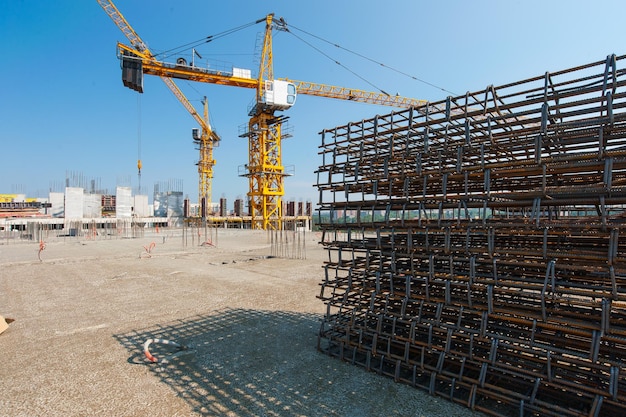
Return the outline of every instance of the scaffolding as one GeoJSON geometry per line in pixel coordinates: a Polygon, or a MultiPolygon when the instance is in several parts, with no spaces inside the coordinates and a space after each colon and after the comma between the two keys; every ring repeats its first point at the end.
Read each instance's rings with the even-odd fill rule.
{"type": "Polygon", "coordinates": [[[318,347],[323,352],[494,416],[578,416],[623,415],[626,411],[626,240],[620,236],[626,215],[626,81],[623,56],[610,55],[605,60],[459,96],[322,131],[317,182],[319,193],[318,222],[328,255],[319,297],[328,307],[319,332],[318,347]]]}

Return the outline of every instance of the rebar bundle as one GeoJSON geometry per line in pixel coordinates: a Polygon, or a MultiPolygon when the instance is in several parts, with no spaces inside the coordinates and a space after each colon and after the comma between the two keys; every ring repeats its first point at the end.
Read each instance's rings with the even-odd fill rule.
{"type": "Polygon", "coordinates": [[[626,241],[621,233],[626,219],[626,70],[618,68],[626,56],[611,55],[602,61],[460,96],[323,131],[317,185],[320,194],[318,216],[328,254],[320,296],[328,308],[319,333],[320,351],[495,416],[609,416],[626,414],[626,241]]]}

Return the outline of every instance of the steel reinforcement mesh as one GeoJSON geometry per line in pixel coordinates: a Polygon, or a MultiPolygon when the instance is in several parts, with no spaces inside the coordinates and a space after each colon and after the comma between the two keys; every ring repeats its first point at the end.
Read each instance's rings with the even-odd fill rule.
{"type": "Polygon", "coordinates": [[[317,219],[328,255],[319,297],[328,307],[320,329],[318,348],[325,353],[491,415],[502,416],[607,416],[626,415],[626,238],[622,232],[626,218],[626,73],[620,67],[626,56],[610,56],[601,61],[465,95],[321,131],[321,164],[316,174],[320,198],[317,219]]]}

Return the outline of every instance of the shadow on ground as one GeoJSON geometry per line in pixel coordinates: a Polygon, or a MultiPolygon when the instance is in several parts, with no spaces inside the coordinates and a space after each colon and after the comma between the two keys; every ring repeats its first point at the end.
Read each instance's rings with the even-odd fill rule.
{"type": "MultiPolygon", "coordinates": [[[[126,334],[114,336],[131,354],[128,362],[148,366],[154,374],[180,397],[187,401],[195,412],[204,415],[266,416],[336,415],[337,411],[328,401],[328,390],[332,389],[332,375],[341,364],[316,351],[317,335],[321,316],[311,314],[241,309],[227,309],[208,315],[196,316],[168,324],[126,334]],[[143,355],[142,344],[149,338],[162,338],[189,346],[196,352],[192,355],[185,355],[165,363],[149,363],[143,355]]],[[[152,353],[158,357],[172,352],[171,347],[156,344],[151,346],[152,353]]]]}

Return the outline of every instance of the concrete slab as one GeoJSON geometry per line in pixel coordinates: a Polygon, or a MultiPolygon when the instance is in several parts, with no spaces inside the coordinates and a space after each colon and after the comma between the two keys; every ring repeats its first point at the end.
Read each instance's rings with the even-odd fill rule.
{"type": "MultiPolygon", "coordinates": [[[[468,409],[319,353],[316,349],[316,336],[325,307],[317,297],[323,275],[322,264],[327,256],[317,241],[320,236],[312,232],[306,236],[306,259],[282,259],[269,257],[271,250],[266,232],[239,230],[220,231],[215,246],[184,245],[173,232],[164,240],[162,234],[133,239],[47,239],[41,263],[37,256],[39,243],[0,245],[0,311],[16,320],[0,338],[0,393],[0,414],[10,416],[262,416],[478,416],[468,409]],[[149,338],[164,338],[190,346],[195,352],[165,363],[150,363],[143,354],[142,345],[149,338]],[[149,257],[140,255],[155,242],[149,257]]],[[[152,353],[161,358],[172,352],[167,346],[152,345],[152,353]]]]}

